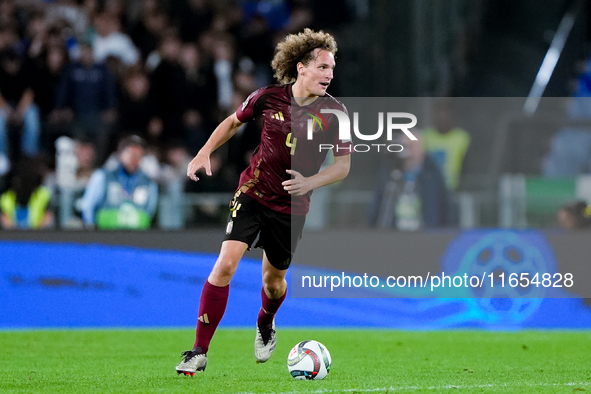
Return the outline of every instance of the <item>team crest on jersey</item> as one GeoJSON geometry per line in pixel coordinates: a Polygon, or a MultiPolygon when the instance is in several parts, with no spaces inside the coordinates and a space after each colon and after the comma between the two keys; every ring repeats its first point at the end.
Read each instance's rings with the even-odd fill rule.
{"type": "Polygon", "coordinates": [[[326,129],[328,129],[327,123],[323,116],[319,113],[315,111],[311,110],[315,113],[313,114],[308,112],[305,114],[311,117],[308,120],[308,135],[310,135],[310,131],[313,133],[326,129]]]}
{"type": "Polygon", "coordinates": [[[227,225],[226,230],[226,235],[228,235],[232,232],[233,226],[233,220],[230,220],[227,225]]]}

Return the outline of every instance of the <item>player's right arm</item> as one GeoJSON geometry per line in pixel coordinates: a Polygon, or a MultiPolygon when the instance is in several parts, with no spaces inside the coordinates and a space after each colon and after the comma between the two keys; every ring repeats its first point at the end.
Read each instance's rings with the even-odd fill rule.
{"type": "Polygon", "coordinates": [[[228,141],[238,130],[243,124],[242,122],[238,120],[235,112],[218,125],[205,144],[191,161],[188,166],[187,171],[187,176],[194,181],[198,181],[199,179],[196,174],[197,171],[203,168],[208,176],[212,175],[211,170],[210,157],[211,153],[228,141]]]}

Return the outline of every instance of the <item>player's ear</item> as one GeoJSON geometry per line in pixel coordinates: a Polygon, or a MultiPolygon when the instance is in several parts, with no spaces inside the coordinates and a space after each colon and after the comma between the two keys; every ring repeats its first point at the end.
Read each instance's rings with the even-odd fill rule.
{"type": "Polygon", "coordinates": [[[298,74],[302,74],[303,75],[305,71],[306,66],[301,62],[298,62],[296,66],[298,74]]]}

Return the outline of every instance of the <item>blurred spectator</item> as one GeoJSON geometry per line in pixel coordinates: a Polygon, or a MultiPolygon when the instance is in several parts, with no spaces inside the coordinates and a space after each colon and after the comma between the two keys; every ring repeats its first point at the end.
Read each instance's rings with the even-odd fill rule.
{"type": "Polygon", "coordinates": [[[147,59],[150,54],[157,50],[161,37],[162,33],[166,31],[169,26],[169,20],[168,16],[163,8],[159,6],[155,8],[149,8],[150,1],[143,3],[144,7],[141,12],[141,18],[132,29],[130,34],[139,51],[143,59],[147,59]]]}
{"type": "Polygon", "coordinates": [[[146,145],[144,140],[137,136],[132,135],[123,139],[118,146],[119,162],[115,169],[111,170],[104,168],[98,170],[93,173],[89,181],[81,202],[84,223],[89,226],[95,226],[100,229],[144,229],[149,228],[157,206],[158,192],[157,186],[139,167],[145,153],[146,145]]]}
{"type": "Polygon", "coordinates": [[[26,30],[26,23],[27,21],[26,14],[23,9],[18,7],[19,5],[16,0],[2,0],[0,3],[0,26],[5,26],[10,25],[10,27],[16,34],[18,39],[18,34],[26,30]]]}
{"type": "MultiPolygon", "coordinates": [[[[296,33],[307,27],[313,26],[314,15],[323,15],[323,24],[329,15],[335,14],[335,11],[344,7],[338,6],[331,9],[331,11],[327,13],[317,14],[312,11],[309,4],[305,1],[296,1],[290,15],[290,17],[284,29],[285,32],[292,33],[296,33]]],[[[315,29],[327,29],[323,26],[322,27],[318,27],[315,29]]]]}
{"type": "Polygon", "coordinates": [[[117,58],[124,64],[129,67],[137,63],[139,59],[139,53],[131,39],[125,34],[120,31],[120,20],[115,16],[105,12],[95,15],[93,23],[96,33],[92,44],[96,61],[103,62],[110,56],[117,58]]]}
{"type": "Polygon", "coordinates": [[[215,80],[212,69],[202,64],[200,52],[195,44],[189,43],[183,45],[180,57],[180,62],[184,72],[185,82],[185,98],[184,102],[185,106],[183,116],[183,125],[186,131],[187,139],[186,147],[193,156],[203,145],[209,136],[216,120],[217,107],[216,103],[217,91],[215,80]]]}
{"type": "Polygon", "coordinates": [[[578,65],[579,72],[576,79],[574,90],[572,96],[575,97],[591,97],[591,57],[588,57],[585,61],[578,65]]]}
{"type": "Polygon", "coordinates": [[[180,22],[180,26],[181,38],[186,42],[194,41],[199,36],[210,28],[213,18],[210,1],[206,0],[188,0],[188,1],[178,2],[181,6],[177,13],[176,17],[180,22]]]}
{"type": "Polygon", "coordinates": [[[101,2],[103,6],[102,10],[105,14],[109,15],[115,19],[120,22],[121,26],[128,26],[128,18],[126,13],[128,4],[128,0],[105,0],[107,1],[101,2]]]}
{"type": "Polygon", "coordinates": [[[377,185],[370,208],[369,220],[372,227],[395,228],[405,231],[414,231],[424,228],[442,227],[449,224],[449,201],[448,192],[442,175],[436,163],[426,153],[423,148],[420,134],[416,133],[418,141],[411,141],[405,138],[402,143],[404,150],[400,153],[387,153],[383,164],[379,171],[377,178],[377,185]]]}
{"type": "Polygon", "coordinates": [[[234,1],[228,1],[220,7],[217,7],[210,26],[210,31],[217,35],[222,34],[226,34],[232,37],[239,37],[243,23],[244,15],[241,6],[234,1]]]}
{"type": "Polygon", "coordinates": [[[61,77],[65,69],[70,62],[68,54],[64,46],[53,46],[48,48],[33,62],[32,67],[33,72],[32,79],[32,88],[35,94],[35,101],[39,108],[42,118],[47,117],[55,108],[55,98],[61,77]]]}
{"type": "Polygon", "coordinates": [[[138,69],[131,70],[124,79],[118,110],[118,141],[124,135],[135,134],[147,140],[151,145],[155,145],[158,137],[162,132],[162,123],[160,119],[155,117],[156,107],[153,98],[150,94],[150,82],[146,74],[138,69]]]}
{"type": "Polygon", "coordinates": [[[60,206],[59,215],[59,224],[61,228],[76,229],[81,229],[85,227],[81,217],[81,211],[79,202],[90,177],[95,168],[96,160],[95,150],[91,141],[85,140],[74,140],[66,136],[62,136],[56,139],[56,158],[55,156],[56,169],[55,173],[47,177],[46,185],[54,190],[59,190],[60,195],[59,202],[60,206]]]}
{"type": "Polygon", "coordinates": [[[179,190],[183,190],[187,179],[186,172],[187,165],[188,165],[192,158],[187,152],[185,146],[179,143],[177,144],[172,144],[166,152],[158,178],[159,183],[165,185],[167,189],[172,185],[179,183],[181,186],[179,190]]]}
{"type": "MultiPolygon", "coordinates": [[[[50,29],[46,21],[46,15],[42,12],[34,12],[29,17],[29,22],[27,26],[25,37],[21,40],[21,44],[26,48],[26,52],[31,59],[35,59],[41,55],[46,48],[50,29]]],[[[56,32],[54,28],[52,32],[56,32]]]]}
{"type": "Polygon", "coordinates": [[[290,2],[286,0],[246,0],[240,2],[240,3],[245,21],[250,21],[251,18],[260,17],[264,19],[266,25],[274,31],[282,30],[288,22],[290,17],[290,2]]]}
{"type": "Polygon", "coordinates": [[[77,159],[76,180],[77,186],[85,188],[92,174],[96,168],[96,155],[95,148],[91,140],[76,140],[74,148],[74,153],[77,159]]]}
{"type": "MultiPolygon", "coordinates": [[[[140,160],[139,169],[153,181],[158,183],[162,181],[163,174],[163,167],[162,162],[165,162],[166,158],[162,159],[160,155],[162,153],[157,147],[149,146],[144,139],[146,146],[142,159],[140,160]]],[[[120,162],[118,148],[108,157],[108,158],[104,163],[103,168],[107,170],[112,170],[119,166],[120,162]]],[[[130,137],[130,135],[125,135],[119,142],[118,146],[119,146],[121,141],[130,137]]]]}
{"type": "Polygon", "coordinates": [[[115,119],[116,111],[116,86],[112,75],[104,64],[96,63],[94,59],[92,49],[88,43],[83,43],[80,47],[80,56],[79,60],[69,65],[64,72],[59,84],[56,100],[56,109],[51,116],[52,122],[63,122],[72,124],[74,137],[78,139],[90,138],[96,146],[98,159],[103,160],[106,154],[110,136],[110,128],[115,119]]]}
{"type": "Polygon", "coordinates": [[[67,26],[71,29],[73,36],[82,36],[87,30],[89,22],[86,10],[80,6],[76,0],[56,0],[48,4],[47,9],[46,22],[50,25],[54,25],[65,22],[67,26]]]}
{"type": "Polygon", "coordinates": [[[270,83],[272,79],[272,73],[268,66],[268,59],[273,57],[274,46],[273,37],[264,17],[261,15],[255,15],[250,21],[246,27],[245,32],[241,38],[240,47],[242,54],[248,57],[253,63],[254,70],[256,77],[256,82],[258,86],[264,86],[270,83]]]}
{"type": "Polygon", "coordinates": [[[591,227],[591,207],[584,201],[577,201],[577,202],[563,206],[558,210],[556,215],[558,224],[560,227],[571,230],[572,229],[582,229],[591,227]]]}
{"type": "Polygon", "coordinates": [[[130,68],[139,67],[139,65],[137,66],[128,67],[118,58],[114,56],[110,55],[105,59],[104,63],[113,77],[117,88],[120,88],[130,68]]]}
{"type": "Polygon", "coordinates": [[[0,51],[10,50],[16,50],[18,46],[19,36],[17,25],[13,22],[7,22],[5,24],[0,23],[0,51]]]}
{"type": "MultiPolygon", "coordinates": [[[[84,228],[84,223],[81,210],[82,198],[86,187],[92,175],[96,169],[96,154],[94,146],[91,141],[85,140],[78,140],[74,142],[74,154],[76,161],[74,184],[69,188],[61,189],[60,193],[71,193],[71,200],[74,201],[74,208],[71,212],[71,215],[64,224],[62,221],[60,224],[62,228],[73,228],[80,229],[84,228]]],[[[61,220],[66,219],[62,215],[61,220]]]]}
{"type": "Polygon", "coordinates": [[[156,114],[161,120],[163,124],[162,134],[156,137],[158,146],[165,146],[176,140],[186,141],[186,135],[183,125],[183,114],[186,107],[185,84],[185,75],[179,61],[182,46],[182,42],[174,32],[169,32],[163,38],[159,47],[160,62],[150,76],[153,97],[156,105],[156,114]]]}
{"type": "Polygon", "coordinates": [[[460,183],[463,162],[470,144],[470,134],[456,125],[455,115],[452,102],[449,100],[442,100],[436,102],[434,110],[433,121],[433,127],[426,128],[423,132],[423,144],[426,151],[437,164],[441,170],[448,190],[455,191],[460,183]]]}
{"type": "Polygon", "coordinates": [[[32,87],[30,71],[22,58],[13,50],[8,49],[0,53],[0,156],[16,158],[23,152],[29,156],[36,156],[39,151],[39,137],[40,129],[39,112],[34,102],[34,93],[32,87]],[[16,135],[20,134],[20,145],[13,142],[11,136],[13,131],[17,131],[16,135]],[[17,145],[17,149],[11,149],[12,145],[17,145]]]}
{"type": "Polygon", "coordinates": [[[542,169],[545,176],[550,177],[573,176],[591,172],[591,131],[585,129],[568,127],[560,130],[552,137],[550,151],[544,160],[542,169]]]}
{"type": "Polygon", "coordinates": [[[10,229],[38,229],[53,226],[54,222],[54,217],[53,212],[47,210],[51,197],[51,193],[48,188],[43,186],[43,165],[37,160],[32,160],[29,158],[23,158],[15,168],[10,184],[10,189],[0,196],[1,219],[2,227],[10,229]]]}
{"type": "Polygon", "coordinates": [[[60,135],[67,134],[67,131],[59,125],[51,122],[50,117],[55,108],[55,99],[61,78],[65,69],[69,63],[69,56],[64,46],[50,46],[32,62],[32,87],[35,97],[35,101],[39,108],[41,121],[41,150],[53,154],[54,150],[54,141],[60,135]]]}
{"type": "MultiPolygon", "coordinates": [[[[235,91],[246,98],[249,94],[251,92],[257,89],[259,85],[257,83],[254,74],[238,69],[234,75],[234,85],[235,91]]],[[[231,106],[234,107],[234,105],[231,106]]]]}
{"type": "MultiPolygon", "coordinates": [[[[553,135],[550,144],[550,149],[543,162],[542,167],[543,174],[548,177],[573,176],[591,172],[591,129],[583,127],[566,127],[561,129],[553,135]]],[[[568,117],[572,120],[591,120],[591,98],[585,97],[575,97],[570,99],[568,110],[568,117]]]]}
{"type": "Polygon", "coordinates": [[[233,99],[233,84],[232,79],[235,56],[235,49],[230,35],[219,35],[214,37],[211,43],[211,52],[214,63],[213,68],[217,83],[217,103],[222,113],[222,117],[226,117],[233,108],[231,108],[233,99]]]}

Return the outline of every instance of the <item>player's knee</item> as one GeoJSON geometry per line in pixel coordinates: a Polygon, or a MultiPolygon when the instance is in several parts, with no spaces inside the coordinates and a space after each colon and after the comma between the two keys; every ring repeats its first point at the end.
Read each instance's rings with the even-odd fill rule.
{"type": "Polygon", "coordinates": [[[216,285],[220,286],[224,286],[228,284],[233,276],[236,270],[237,266],[237,262],[232,261],[227,259],[218,259],[209,277],[210,283],[216,285]]]}
{"type": "Polygon", "coordinates": [[[264,280],[264,287],[266,292],[270,297],[272,299],[280,298],[285,292],[287,287],[287,284],[284,278],[265,278],[268,280],[264,280]]]}

